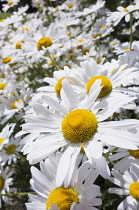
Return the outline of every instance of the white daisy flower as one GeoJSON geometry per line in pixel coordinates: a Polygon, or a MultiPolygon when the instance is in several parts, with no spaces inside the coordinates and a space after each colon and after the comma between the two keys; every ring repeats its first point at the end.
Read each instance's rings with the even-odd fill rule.
{"type": "Polygon", "coordinates": [[[15,124],[7,124],[2,130],[0,133],[0,151],[3,147],[3,146],[9,142],[9,138],[13,131],[15,126],[15,124]]]}
{"type": "MultiPolygon", "coordinates": [[[[130,150],[120,148],[114,152],[116,153],[112,155],[111,154],[110,159],[111,161],[115,161],[117,160],[119,161],[115,163],[114,168],[115,170],[119,170],[122,174],[123,173],[128,170],[131,166],[132,163],[138,165],[139,165],[139,149],[135,150],[128,149],[130,150]]],[[[139,132],[138,129],[131,132],[134,132],[137,137],[138,137],[139,132]]]]}
{"type": "Polygon", "coordinates": [[[32,99],[34,100],[38,100],[38,99],[40,100],[42,95],[47,95],[51,97],[56,100],[60,100],[60,94],[62,87],[62,80],[65,79],[65,71],[63,70],[58,70],[60,71],[55,71],[53,74],[53,78],[47,77],[46,77],[42,80],[50,85],[42,87],[41,87],[37,89],[37,92],[39,93],[35,93],[32,99]]]}
{"type": "Polygon", "coordinates": [[[96,63],[94,59],[89,59],[91,60],[84,61],[80,63],[81,69],[79,66],[80,70],[79,72],[78,68],[73,70],[68,68],[69,67],[65,67],[66,77],[68,80],[73,86],[77,93],[82,97],[88,96],[90,93],[92,85],[97,79],[101,79],[102,81],[101,86],[103,86],[99,96],[98,95],[98,99],[108,98],[108,100],[111,100],[111,97],[120,97],[121,93],[123,95],[126,93],[133,93],[134,91],[127,88],[122,88],[121,85],[125,85],[124,86],[128,85],[131,80],[132,82],[132,79],[137,77],[138,73],[138,71],[134,68],[126,68],[128,64],[124,64],[120,66],[118,61],[114,60],[113,59],[111,63],[107,62],[105,64],[99,65],[96,63]]]}
{"type": "Polygon", "coordinates": [[[62,210],[68,209],[71,210],[77,210],[81,209],[92,210],[96,210],[95,206],[101,205],[101,199],[96,197],[101,195],[99,186],[93,184],[96,179],[98,175],[96,169],[95,171],[89,162],[85,162],[82,166],[78,168],[78,163],[74,169],[73,175],[71,179],[66,178],[61,186],[58,186],[56,182],[56,174],[57,166],[59,162],[61,156],[60,152],[55,155],[51,155],[48,159],[46,159],[44,163],[43,161],[40,163],[41,171],[40,171],[34,167],[31,167],[32,178],[30,182],[32,187],[37,193],[39,195],[29,195],[30,202],[25,204],[28,210],[39,210],[37,209],[46,210],[55,210],[53,209],[62,210]]]}
{"type": "Polygon", "coordinates": [[[135,4],[137,5],[129,5],[129,6],[125,8],[121,6],[117,7],[117,9],[118,11],[113,12],[109,12],[107,13],[108,17],[106,21],[107,21],[107,24],[113,23],[112,24],[115,26],[120,22],[123,17],[125,17],[125,21],[128,22],[130,21],[130,13],[132,13],[134,17],[134,18],[138,19],[139,17],[139,4],[135,4]]]}
{"type": "Polygon", "coordinates": [[[32,61],[32,62],[36,62],[37,60],[41,58],[45,58],[44,54],[45,54],[47,50],[51,53],[55,52],[59,47],[61,45],[60,40],[61,39],[67,36],[66,35],[65,29],[58,30],[60,29],[54,23],[50,25],[49,28],[45,29],[45,28],[41,26],[41,31],[36,33],[34,37],[29,38],[24,44],[23,49],[25,53],[24,54],[25,56],[30,57],[31,57],[32,61]]]}
{"type": "Polygon", "coordinates": [[[40,136],[33,142],[29,140],[25,144],[22,151],[26,154],[28,153],[27,158],[32,165],[44,159],[51,154],[61,148],[68,147],[64,152],[59,164],[58,171],[58,182],[64,179],[66,175],[72,159],[73,167],[80,153],[83,144],[85,153],[90,161],[91,158],[98,159],[102,157],[103,146],[101,142],[103,142],[106,144],[128,149],[137,149],[139,144],[138,138],[133,135],[132,133],[127,131],[127,125],[129,129],[135,128],[139,126],[138,120],[125,120],[118,122],[103,122],[110,116],[120,107],[125,104],[131,101],[131,99],[125,95],[120,98],[113,99],[110,105],[105,101],[99,103],[95,103],[101,89],[100,85],[100,81],[96,81],[93,86],[94,90],[89,96],[87,100],[83,102],[78,101],[77,97],[73,91],[71,85],[65,80],[63,80],[63,90],[61,93],[61,104],[46,96],[44,96],[44,103],[49,105],[50,109],[38,103],[33,103],[33,108],[34,112],[25,116],[26,123],[22,125],[23,130],[33,135],[40,133],[40,136]],[[60,173],[62,166],[64,169],[64,173],[60,173]],[[64,163],[68,163],[65,165],[64,163]]]}
{"type": "Polygon", "coordinates": [[[83,8],[85,9],[81,12],[76,12],[76,16],[78,17],[85,16],[89,15],[95,12],[101,8],[104,7],[105,1],[101,0],[98,0],[95,5],[91,5],[90,8],[83,8]]]}
{"type": "Polygon", "coordinates": [[[15,0],[11,1],[13,0],[8,0],[7,4],[3,4],[3,8],[2,8],[5,13],[9,8],[13,7],[18,4],[20,0],[15,0]]]}
{"type": "Polygon", "coordinates": [[[138,193],[139,185],[139,175],[138,170],[139,172],[139,166],[135,164],[132,164],[130,170],[125,172],[124,174],[120,174],[119,172],[114,170],[112,174],[113,174],[114,177],[110,177],[110,181],[122,188],[111,188],[107,191],[109,191],[109,193],[114,193],[120,195],[125,195],[127,196],[120,204],[117,209],[118,210],[135,210],[139,209],[139,191],[138,193]]]}
{"type": "MultiPolygon", "coordinates": [[[[1,165],[0,170],[0,192],[1,194],[5,194],[13,192],[17,191],[16,190],[15,188],[8,188],[13,184],[12,180],[13,182],[13,178],[11,178],[11,177],[13,173],[13,171],[10,171],[9,173],[9,168],[7,167],[4,169],[1,165]]],[[[8,197],[6,196],[0,196],[0,208],[2,208],[2,200],[6,203],[10,202],[8,201],[8,197]]]]}
{"type": "Polygon", "coordinates": [[[0,153],[1,161],[1,165],[5,165],[7,161],[8,165],[9,165],[13,162],[16,163],[17,159],[18,158],[20,157],[16,155],[11,152],[21,152],[21,150],[22,146],[20,145],[19,144],[19,143],[21,139],[22,138],[17,138],[11,137],[9,140],[9,144],[8,142],[5,146],[4,144],[4,148],[0,153]]]}

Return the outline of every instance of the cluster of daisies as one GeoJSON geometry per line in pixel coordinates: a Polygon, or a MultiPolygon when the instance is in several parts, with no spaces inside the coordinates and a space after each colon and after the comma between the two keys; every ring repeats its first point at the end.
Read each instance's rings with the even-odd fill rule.
{"type": "Polygon", "coordinates": [[[8,0],[3,6],[3,12],[11,15],[4,19],[0,18],[0,139],[0,210],[9,205],[15,205],[11,198],[16,196],[28,195],[28,201],[24,204],[27,210],[92,210],[103,209],[105,198],[103,186],[99,183],[100,177],[113,187],[106,189],[107,193],[118,194],[123,200],[110,209],[127,210],[139,210],[139,108],[139,42],[136,38],[139,22],[139,0],[133,0],[131,5],[127,5],[126,1],[122,0],[113,12],[106,7],[104,0],[97,0],[92,5],[82,0],[70,0],[60,1],[32,0],[32,7],[36,7],[36,12],[28,13],[29,5],[20,6],[20,0],[8,0]],[[22,192],[20,187],[14,184],[14,176],[17,172],[14,166],[20,162],[30,165],[31,180],[28,184],[30,191],[22,192]]]}

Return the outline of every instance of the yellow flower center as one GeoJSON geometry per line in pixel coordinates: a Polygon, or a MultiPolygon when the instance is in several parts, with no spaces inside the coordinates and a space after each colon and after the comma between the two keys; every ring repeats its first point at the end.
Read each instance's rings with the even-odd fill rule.
{"type": "Polygon", "coordinates": [[[3,63],[7,63],[11,61],[13,59],[10,57],[5,57],[2,61],[3,63]]]}
{"type": "Polygon", "coordinates": [[[101,25],[100,28],[102,29],[103,27],[104,29],[106,25],[101,25]]]}
{"type": "Polygon", "coordinates": [[[42,47],[46,47],[45,48],[49,47],[53,44],[51,39],[48,37],[42,37],[37,43],[37,47],[39,51],[43,49],[42,47]]]}
{"type": "Polygon", "coordinates": [[[4,138],[0,138],[0,144],[2,144],[2,142],[6,139],[4,138]]]}
{"type": "Polygon", "coordinates": [[[8,146],[7,149],[11,151],[6,151],[4,152],[8,155],[11,155],[13,151],[14,152],[16,148],[16,145],[12,144],[8,146]]]}
{"type": "Polygon", "coordinates": [[[85,109],[79,109],[72,111],[66,115],[66,116],[62,122],[62,130],[64,137],[72,143],[81,143],[85,141],[88,141],[94,134],[97,130],[97,126],[98,122],[96,116],[91,112],[85,109]]]}
{"type": "Polygon", "coordinates": [[[130,48],[124,48],[125,52],[126,51],[130,50],[130,48]]]}
{"type": "Polygon", "coordinates": [[[16,43],[16,49],[21,49],[21,43],[24,43],[24,41],[20,41],[16,43]]]}
{"type": "Polygon", "coordinates": [[[17,62],[12,63],[8,64],[11,66],[9,67],[12,67],[17,64],[19,63],[17,62]]]}
{"type": "Polygon", "coordinates": [[[10,6],[11,5],[15,2],[12,1],[10,1],[6,4],[10,6]]]}
{"type": "Polygon", "coordinates": [[[1,175],[0,177],[0,191],[3,189],[5,180],[4,179],[1,175]]]}
{"type": "Polygon", "coordinates": [[[18,100],[14,100],[16,101],[12,102],[11,107],[13,109],[17,109],[16,105],[14,104],[17,102],[21,103],[19,102],[24,101],[20,99],[18,100]]]}
{"type": "Polygon", "coordinates": [[[70,210],[71,204],[74,202],[79,203],[79,200],[77,192],[72,188],[68,187],[70,188],[58,187],[60,188],[57,188],[51,191],[49,195],[48,194],[48,198],[46,204],[46,210],[50,210],[49,209],[53,203],[57,205],[60,210],[70,210]]]}
{"type": "Polygon", "coordinates": [[[0,90],[3,90],[6,86],[8,84],[4,83],[1,83],[0,86],[0,90]]]}
{"type": "Polygon", "coordinates": [[[5,78],[5,76],[6,75],[2,74],[1,73],[0,78],[5,78]]]}
{"type": "Polygon", "coordinates": [[[0,22],[4,22],[4,20],[0,20],[0,22]]]}
{"type": "Polygon", "coordinates": [[[101,79],[102,81],[101,82],[101,86],[103,86],[99,95],[98,98],[101,98],[105,96],[111,92],[112,88],[112,83],[111,82],[107,77],[103,76],[96,76],[92,78],[87,82],[86,89],[87,93],[89,93],[91,87],[97,79],[101,79]]]}
{"type": "Polygon", "coordinates": [[[68,7],[71,8],[73,7],[73,4],[68,4],[68,7]]]}
{"type": "Polygon", "coordinates": [[[81,39],[77,40],[77,42],[83,42],[84,40],[85,39],[81,39]]]}
{"type": "Polygon", "coordinates": [[[83,49],[83,54],[85,55],[88,51],[89,53],[89,49],[83,49]]]}
{"type": "Polygon", "coordinates": [[[65,77],[61,77],[63,78],[59,79],[55,86],[55,91],[58,97],[59,96],[60,98],[60,92],[62,88],[62,80],[66,78],[65,77]]]}
{"type": "Polygon", "coordinates": [[[93,38],[101,37],[102,35],[102,33],[101,33],[94,35],[93,38]]]}
{"type": "Polygon", "coordinates": [[[27,28],[22,28],[22,32],[30,30],[27,28]]]}
{"type": "Polygon", "coordinates": [[[102,59],[98,59],[97,58],[96,63],[101,63],[102,61],[102,59]]]}
{"type": "Polygon", "coordinates": [[[38,2],[34,4],[37,6],[41,6],[39,5],[42,3],[38,2]]]}
{"type": "Polygon", "coordinates": [[[69,32],[67,32],[66,35],[70,36],[72,34],[69,32]]]}
{"type": "Polygon", "coordinates": [[[51,61],[47,64],[49,65],[53,65],[53,62],[51,61]]]}
{"type": "Polygon", "coordinates": [[[136,158],[139,158],[139,150],[128,150],[131,155],[136,158]]]}
{"type": "Polygon", "coordinates": [[[129,9],[125,8],[124,7],[123,12],[128,12],[128,10],[129,9]]]}
{"type": "Polygon", "coordinates": [[[73,58],[73,55],[69,55],[68,58],[70,60],[74,59],[73,58]]]}
{"type": "Polygon", "coordinates": [[[132,196],[133,197],[136,199],[139,199],[139,182],[133,182],[132,184],[131,182],[129,189],[130,193],[132,196]]]}
{"type": "Polygon", "coordinates": [[[132,32],[130,30],[126,30],[126,32],[132,32]]]}
{"type": "Polygon", "coordinates": [[[118,43],[114,42],[113,41],[112,45],[116,45],[118,43]]]}

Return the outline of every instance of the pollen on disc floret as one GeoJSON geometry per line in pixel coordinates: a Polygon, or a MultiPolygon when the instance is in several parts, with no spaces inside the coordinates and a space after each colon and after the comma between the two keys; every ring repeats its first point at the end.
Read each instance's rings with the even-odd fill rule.
{"type": "Polygon", "coordinates": [[[72,143],[81,143],[85,141],[87,141],[94,135],[97,130],[98,122],[96,116],[91,112],[85,109],[78,109],[73,111],[72,111],[66,115],[66,116],[62,122],[62,130],[64,137],[72,143]]]}
{"type": "Polygon", "coordinates": [[[53,44],[51,39],[48,37],[42,37],[42,38],[38,40],[37,45],[37,47],[39,51],[43,49],[44,46],[46,48],[49,47],[53,44]]]}
{"type": "Polygon", "coordinates": [[[112,84],[111,82],[107,77],[103,76],[96,76],[92,78],[87,82],[86,89],[87,93],[89,93],[91,87],[97,79],[101,79],[102,80],[101,82],[101,86],[103,86],[99,95],[98,98],[100,98],[104,97],[110,93],[112,89],[112,84]]]}
{"type": "Polygon", "coordinates": [[[139,200],[139,182],[133,182],[132,184],[131,182],[129,189],[130,193],[132,196],[133,197],[138,200],[139,200]]]}
{"type": "Polygon", "coordinates": [[[139,158],[139,150],[129,150],[130,155],[131,155],[136,158],[139,158]]]}
{"type": "Polygon", "coordinates": [[[51,191],[49,195],[48,194],[48,198],[46,204],[46,210],[48,210],[50,208],[53,203],[57,205],[60,210],[70,210],[70,207],[73,202],[79,203],[79,200],[77,192],[72,188],[68,187],[69,188],[60,187],[58,188],[57,188],[51,191]]]}

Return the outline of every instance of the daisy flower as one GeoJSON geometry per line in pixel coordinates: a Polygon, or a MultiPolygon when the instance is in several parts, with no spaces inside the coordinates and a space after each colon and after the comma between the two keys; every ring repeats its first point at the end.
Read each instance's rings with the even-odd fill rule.
{"type": "Polygon", "coordinates": [[[93,184],[96,179],[98,175],[96,170],[94,170],[92,166],[87,162],[78,168],[78,163],[74,170],[74,174],[70,180],[65,179],[62,185],[60,186],[56,184],[56,172],[58,163],[60,159],[61,153],[57,153],[56,155],[52,155],[43,162],[40,163],[41,171],[40,171],[34,167],[31,167],[32,178],[30,182],[32,187],[37,193],[39,195],[29,195],[30,202],[25,204],[28,210],[38,210],[38,208],[42,210],[55,210],[53,209],[59,210],[63,210],[67,209],[72,210],[86,209],[91,210],[96,210],[95,206],[101,205],[101,199],[96,197],[101,195],[99,186],[93,184]]]}
{"type": "Polygon", "coordinates": [[[134,91],[127,88],[121,88],[121,85],[125,86],[129,84],[132,80],[132,79],[137,77],[138,73],[138,71],[134,68],[126,68],[128,64],[119,65],[119,61],[113,60],[112,59],[111,63],[107,62],[105,64],[99,65],[96,63],[94,59],[90,59],[89,61],[84,61],[80,63],[82,70],[79,71],[78,68],[73,70],[68,68],[69,67],[65,67],[66,77],[68,80],[73,86],[75,90],[81,97],[85,97],[89,95],[92,85],[97,79],[101,79],[102,81],[101,85],[103,85],[102,89],[98,97],[98,99],[108,98],[108,100],[111,100],[111,97],[117,97],[121,95],[121,94],[125,95],[125,93],[133,93],[134,91]]]}
{"type": "MultiPolygon", "coordinates": [[[[120,149],[116,150],[115,154],[111,155],[110,159],[111,161],[115,161],[117,160],[119,161],[115,163],[114,168],[115,170],[119,170],[122,174],[123,173],[128,170],[131,166],[132,163],[138,165],[139,165],[139,149],[135,150],[128,149],[130,150],[119,148],[120,149]]],[[[134,132],[137,137],[138,137],[139,132],[138,129],[131,132],[134,132]]]]}
{"type": "Polygon", "coordinates": [[[8,165],[9,165],[13,162],[16,163],[17,158],[19,158],[18,156],[12,153],[13,152],[21,152],[21,145],[19,145],[19,143],[21,139],[22,138],[16,138],[12,137],[9,139],[9,143],[6,144],[4,148],[0,153],[1,159],[1,165],[5,165],[7,161],[8,165]]]}
{"type": "Polygon", "coordinates": [[[111,188],[107,191],[110,193],[114,193],[120,195],[125,195],[127,196],[120,204],[117,209],[118,210],[137,210],[139,207],[139,191],[138,193],[139,185],[139,175],[138,170],[139,172],[139,166],[135,164],[132,164],[130,170],[125,172],[124,174],[119,174],[121,173],[115,170],[114,170],[112,174],[113,174],[113,177],[110,177],[110,181],[122,188],[111,188]]]}
{"type": "Polygon", "coordinates": [[[98,0],[95,5],[91,5],[90,8],[83,8],[85,9],[81,12],[76,12],[76,17],[86,16],[91,14],[95,12],[101,8],[104,7],[105,1],[101,0],[98,0]]]}
{"type": "Polygon", "coordinates": [[[20,0],[15,0],[11,1],[13,0],[8,0],[7,4],[3,4],[3,6],[2,10],[5,12],[10,8],[18,4],[20,0]]]}
{"type": "Polygon", "coordinates": [[[137,5],[129,5],[129,6],[125,8],[121,6],[117,7],[117,10],[119,11],[112,12],[108,12],[107,15],[108,16],[106,22],[107,20],[107,24],[113,23],[114,27],[115,26],[120,22],[123,17],[125,17],[125,21],[128,22],[130,21],[130,13],[132,13],[134,17],[134,18],[138,19],[139,17],[139,4],[135,4],[137,5]]]}
{"type": "MultiPolygon", "coordinates": [[[[13,184],[12,180],[13,182],[13,178],[11,178],[11,177],[13,173],[13,171],[10,171],[9,173],[9,168],[7,167],[4,169],[1,165],[0,170],[0,192],[1,194],[5,194],[10,193],[16,191],[16,189],[14,188],[8,188],[13,184]]],[[[0,196],[0,208],[2,208],[2,200],[6,203],[8,203],[8,197],[6,196],[0,196]]]]}
{"type": "Polygon", "coordinates": [[[105,100],[104,104],[95,102],[99,94],[101,89],[100,84],[100,80],[95,82],[92,88],[94,89],[86,101],[79,101],[70,84],[65,80],[63,80],[63,88],[61,94],[61,104],[51,98],[47,96],[44,96],[44,100],[45,106],[41,105],[42,104],[32,102],[32,108],[33,112],[26,115],[25,118],[26,123],[22,125],[23,130],[33,135],[40,133],[40,136],[33,142],[28,140],[22,150],[26,155],[28,152],[27,158],[31,164],[35,164],[44,159],[51,154],[61,148],[66,148],[60,161],[58,169],[58,173],[61,178],[57,180],[61,182],[61,181],[66,175],[72,159],[74,165],[77,158],[83,146],[85,153],[89,159],[94,158],[96,159],[102,157],[103,146],[100,141],[106,144],[128,149],[135,149],[139,148],[135,145],[139,145],[138,138],[133,135],[132,133],[127,131],[127,125],[129,129],[135,128],[139,126],[138,120],[126,120],[118,122],[103,122],[110,116],[120,107],[125,104],[133,100],[125,95],[116,99],[112,99],[112,103],[109,105],[105,100]],[[60,174],[61,167],[64,167],[64,173],[60,174]],[[45,108],[49,106],[49,109],[45,108]],[[68,163],[65,165],[64,163],[68,163]]]}
{"type": "Polygon", "coordinates": [[[3,147],[3,146],[9,142],[9,138],[13,131],[15,126],[15,124],[7,124],[2,130],[0,133],[0,151],[3,147]]]}
{"type": "Polygon", "coordinates": [[[30,37],[24,44],[23,46],[24,54],[27,57],[31,57],[33,62],[37,60],[42,57],[42,58],[46,56],[43,55],[45,54],[47,50],[51,53],[55,52],[61,44],[60,39],[66,37],[66,29],[63,29],[59,30],[59,28],[54,23],[49,26],[46,31],[44,30],[45,28],[41,26],[41,31],[36,32],[35,36],[34,37],[30,37]]]}
{"type": "Polygon", "coordinates": [[[65,71],[63,70],[58,70],[60,71],[55,71],[53,74],[53,78],[47,77],[46,77],[42,80],[50,85],[48,85],[43,87],[38,88],[37,91],[39,93],[35,93],[32,99],[34,100],[38,100],[38,97],[40,101],[42,95],[47,95],[51,97],[56,100],[59,100],[60,94],[62,87],[62,80],[65,79],[65,71]]]}

